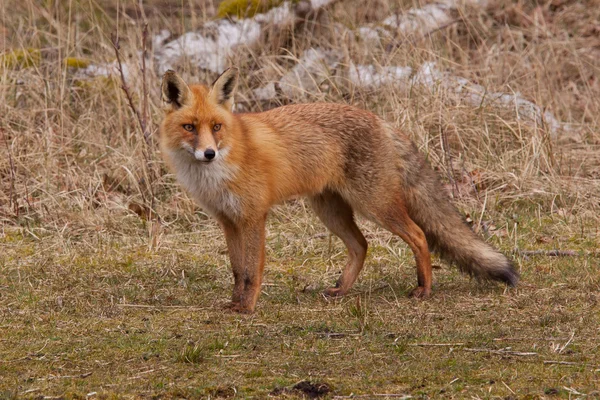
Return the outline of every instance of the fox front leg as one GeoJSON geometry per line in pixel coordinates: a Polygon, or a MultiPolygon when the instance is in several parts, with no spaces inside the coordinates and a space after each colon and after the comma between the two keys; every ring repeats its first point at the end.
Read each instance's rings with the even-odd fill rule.
{"type": "Polygon", "coordinates": [[[239,307],[244,289],[243,268],[243,241],[241,233],[241,229],[230,220],[226,218],[221,218],[220,223],[225,235],[230,262],[234,278],[234,284],[231,302],[226,305],[226,308],[230,308],[239,307]]]}
{"type": "Polygon", "coordinates": [[[263,275],[265,256],[265,228],[266,215],[257,220],[245,222],[241,228],[241,238],[243,249],[243,265],[240,270],[241,276],[235,277],[236,283],[234,290],[234,302],[240,290],[239,303],[233,304],[232,310],[243,313],[251,313],[255,310],[256,303],[260,294],[263,275]]]}

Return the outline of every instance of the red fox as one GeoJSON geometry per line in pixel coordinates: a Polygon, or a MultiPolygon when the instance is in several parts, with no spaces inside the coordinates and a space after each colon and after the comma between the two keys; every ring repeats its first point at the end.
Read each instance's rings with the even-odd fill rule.
{"type": "Polygon", "coordinates": [[[444,194],[435,173],[409,138],[373,113],[348,105],[322,103],[289,105],[258,113],[232,113],[233,97],[239,72],[232,68],[222,73],[210,88],[202,85],[188,85],[173,71],[167,71],[163,78],[161,90],[166,112],[160,128],[160,150],[166,162],[181,184],[206,211],[217,219],[224,232],[234,277],[233,295],[228,306],[235,311],[249,313],[254,311],[260,293],[265,257],[265,221],[271,206],[297,195],[306,196],[316,214],[331,232],[341,238],[348,250],[348,261],[335,286],[324,291],[327,296],[342,296],[348,292],[362,268],[367,251],[367,242],[354,221],[355,214],[360,214],[400,237],[410,246],[416,262],[418,286],[410,293],[416,297],[430,296],[432,283],[431,250],[439,252],[443,258],[458,265],[460,270],[479,278],[497,280],[515,286],[519,277],[510,261],[476,236],[444,194]]]}

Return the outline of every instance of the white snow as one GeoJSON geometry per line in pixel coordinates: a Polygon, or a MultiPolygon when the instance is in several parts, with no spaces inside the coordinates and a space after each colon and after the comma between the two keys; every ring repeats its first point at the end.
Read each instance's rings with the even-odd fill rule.
{"type": "Polygon", "coordinates": [[[323,7],[328,5],[334,1],[335,0],[310,0],[311,6],[313,10],[316,10],[323,7]]]}
{"type": "Polygon", "coordinates": [[[189,60],[198,67],[217,73],[225,69],[228,65],[228,58],[232,53],[235,47],[242,45],[252,45],[259,39],[261,30],[260,24],[252,19],[245,19],[238,21],[221,20],[207,23],[204,27],[203,32],[189,32],[170,42],[155,52],[158,65],[159,75],[172,68],[180,60],[184,58],[189,60]]]}
{"type": "Polygon", "coordinates": [[[350,64],[348,73],[348,77],[351,82],[357,86],[362,87],[376,87],[384,85],[406,85],[409,81],[413,71],[411,67],[392,66],[376,68],[374,65],[358,65],[350,64]]]}
{"type": "Polygon", "coordinates": [[[382,23],[386,26],[393,28],[404,34],[425,33],[451,22],[452,19],[449,13],[453,7],[446,4],[434,3],[425,5],[421,8],[414,8],[410,9],[404,14],[393,15],[385,19],[382,23]]]}
{"type": "Polygon", "coordinates": [[[281,5],[277,7],[273,8],[266,13],[263,14],[259,14],[254,17],[254,20],[262,24],[267,24],[284,25],[291,22],[294,16],[292,9],[291,3],[286,2],[281,5]]]}
{"type": "MultiPolygon", "coordinates": [[[[78,69],[76,74],[77,78],[94,77],[108,77],[112,76],[120,78],[120,74],[117,66],[117,62],[115,60],[114,62],[105,64],[92,64],[87,67],[83,69],[78,69]]],[[[122,66],[123,74],[126,80],[130,78],[130,70],[127,64],[123,63],[122,66]]]]}
{"type": "MultiPolygon", "coordinates": [[[[155,52],[159,73],[163,74],[167,69],[171,69],[182,59],[191,60],[197,67],[217,73],[222,71],[229,65],[228,59],[239,46],[251,46],[257,44],[261,36],[261,29],[268,24],[283,25],[294,23],[294,15],[291,2],[284,2],[283,4],[253,18],[213,21],[206,23],[201,31],[187,33],[165,45],[155,52]]],[[[327,5],[334,0],[312,0],[311,4],[314,10],[327,5]]]]}

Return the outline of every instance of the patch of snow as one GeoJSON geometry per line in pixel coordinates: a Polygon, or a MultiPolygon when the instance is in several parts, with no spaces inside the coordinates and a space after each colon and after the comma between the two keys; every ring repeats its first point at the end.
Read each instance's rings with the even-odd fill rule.
{"type": "Polygon", "coordinates": [[[382,23],[384,25],[397,30],[405,34],[424,33],[428,32],[451,22],[450,12],[453,7],[451,5],[439,3],[435,3],[425,5],[420,8],[414,8],[410,9],[404,14],[393,15],[385,19],[382,23]]]}
{"type": "MultiPolygon", "coordinates": [[[[111,77],[112,76],[120,78],[120,74],[117,65],[116,60],[115,62],[104,64],[92,64],[84,69],[78,69],[76,76],[78,78],[111,77]]],[[[130,76],[130,70],[128,64],[122,64],[123,74],[127,80],[130,76]]]]}
{"type": "Polygon", "coordinates": [[[375,30],[379,35],[380,39],[391,39],[396,36],[394,32],[406,36],[418,34],[422,35],[433,31],[455,21],[452,14],[462,3],[485,8],[488,4],[488,0],[439,0],[436,2],[427,4],[419,8],[412,8],[403,13],[392,15],[386,18],[378,24],[372,24],[358,28],[358,35],[362,38],[371,41],[375,40],[375,30]]]}
{"type": "Polygon", "coordinates": [[[376,87],[384,85],[404,85],[408,84],[413,71],[411,67],[392,66],[377,68],[372,65],[358,65],[350,64],[348,73],[348,77],[351,82],[357,86],[362,87],[376,87]]]}
{"type": "MultiPolygon", "coordinates": [[[[217,73],[222,72],[228,65],[228,59],[234,52],[237,47],[256,45],[260,40],[262,28],[267,24],[284,25],[293,23],[295,17],[292,2],[287,1],[263,14],[258,14],[252,18],[240,19],[211,21],[205,24],[200,32],[190,32],[167,42],[172,33],[164,28],[152,38],[155,59],[159,75],[169,69],[173,69],[183,58],[189,60],[199,68],[205,69],[217,73]]],[[[114,73],[114,64],[99,64],[90,66],[81,74],[89,76],[107,76],[114,73]]],[[[335,0],[311,0],[311,7],[316,10],[328,5],[335,0]]]]}
{"type": "MultiPolygon", "coordinates": [[[[423,86],[434,92],[442,90],[449,95],[455,101],[460,101],[475,107],[486,106],[514,110],[517,118],[526,121],[548,126],[552,137],[556,138],[562,132],[573,132],[572,127],[557,120],[551,112],[543,111],[541,107],[530,101],[525,99],[518,93],[489,92],[481,85],[474,83],[463,77],[453,75],[438,68],[435,62],[426,62],[416,71],[407,66],[393,66],[377,67],[373,65],[349,64],[348,69],[348,78],[355,86],[366,88],[374,88],[389,85],[407,89],[410,85],[423,86]]],[[[342,59],[342,55],[336,52],[312,48],[305,52],[296,66],[278,81],[282,91],[286,96],[290,97],[311,93],[318,93],[320,89],[319,83],[330,78],[330,70],[337,67],[342,59]]],[[[278,93],[273,82],[265,86],[254,90],[255,97],[260,100],[268,100],[276,97],[278,93]]]]}
{"type": "Polygon", "coordinates": [[[372,28],[367,26],[363,27],[360,27],[357,32],[359,37],[363,40],[368,41],[379,41],[380,39],[380,33],[376,28],[372,28]]]}
{"type": "MultiPolygon", "coordinates": [[[[225,69],[228,65],[228,59],[238,46],[250,46],[258,44],[261,36],[261,29],[268,24],[273,24],[282,26],[293,23],[295,16],[293,10],[292,3],[287,1],[263,14],[256,15],[252,18],[228,20],[224,19],[206,23],[201,31],[187,33],[161,47],[155,53],[159,74],[163,73],[168,69],[172,69],[182,57],[189,59],[200,68],[217,73],[225,69]]],[[[318,9],[330,4],[333,0],[311,0],[312,9],[318,9]]],[[[158,35],[165,36],[162,31],[158,35]]]]}
{"type": "Polygon", "coordinates": [[[334,1],[335,0],[310,0],[310,3],[313,10],[316,10],[323,7],[328,5],[334,1]]]}
{"type": "Polygon", "coordinates": [[[277,92],[275,88],[275,84],[273,82],[269,82],[268,84],[262,87],[253,90],[253,93],[256,99],[261,100],[270,100],[276,98],[277,94],[277,92]]]}
{"type": "Polygon", "coordinates": [[[259,14],[254,17],[255,21],[262,24],[267,24],[284,25],[291,22],[294,16],[291,3],[286,2],[281,5],[277,7],[273,8],[267,12],[263,14],[259,14]]]}
{"type": "Polygon", "coordinates": [[[389,40],[393,39],[393,35],[389,31],[382,27],[376,26],[364,26],[359,28],[356,32],[357,36],[368,46],[377,46],[381,45],[382,40],[389,40]]]}
{"type": "Polygon", "coordinates": [[[238,21],[220,20],[207,23],[204,27],[204,32],[189,32],[168,43],[154,53],[157,60],[159,75],[169,69],[173,69],[173,65],[183,58],[187,58],[198,67],[217,73],[223,71],[228,65],[228,57],[232,54],[235,47],[242,45],[253,45],[260,37],[260,24],[251,19],[245,19],[238,21]]]}

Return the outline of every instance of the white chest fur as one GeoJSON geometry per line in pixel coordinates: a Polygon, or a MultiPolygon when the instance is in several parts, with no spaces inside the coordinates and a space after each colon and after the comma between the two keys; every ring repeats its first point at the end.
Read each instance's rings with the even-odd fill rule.
{"type": "Polygon", "coordinates": [[[239,197],[230,191],[227,184],[234,179],[237,172],[237,166],[232,166],[226,162],[226,151],[221,150],[220,157],[212,162],[202,162],[196,160],[184,151],[177,153],[174,152],[169,154],[173,166],[178,180],[182,185],[190,194],[207,212],[213,215],[219,213],[223,213],[234,218],[241,213],[241,206],[239,197]]]}

